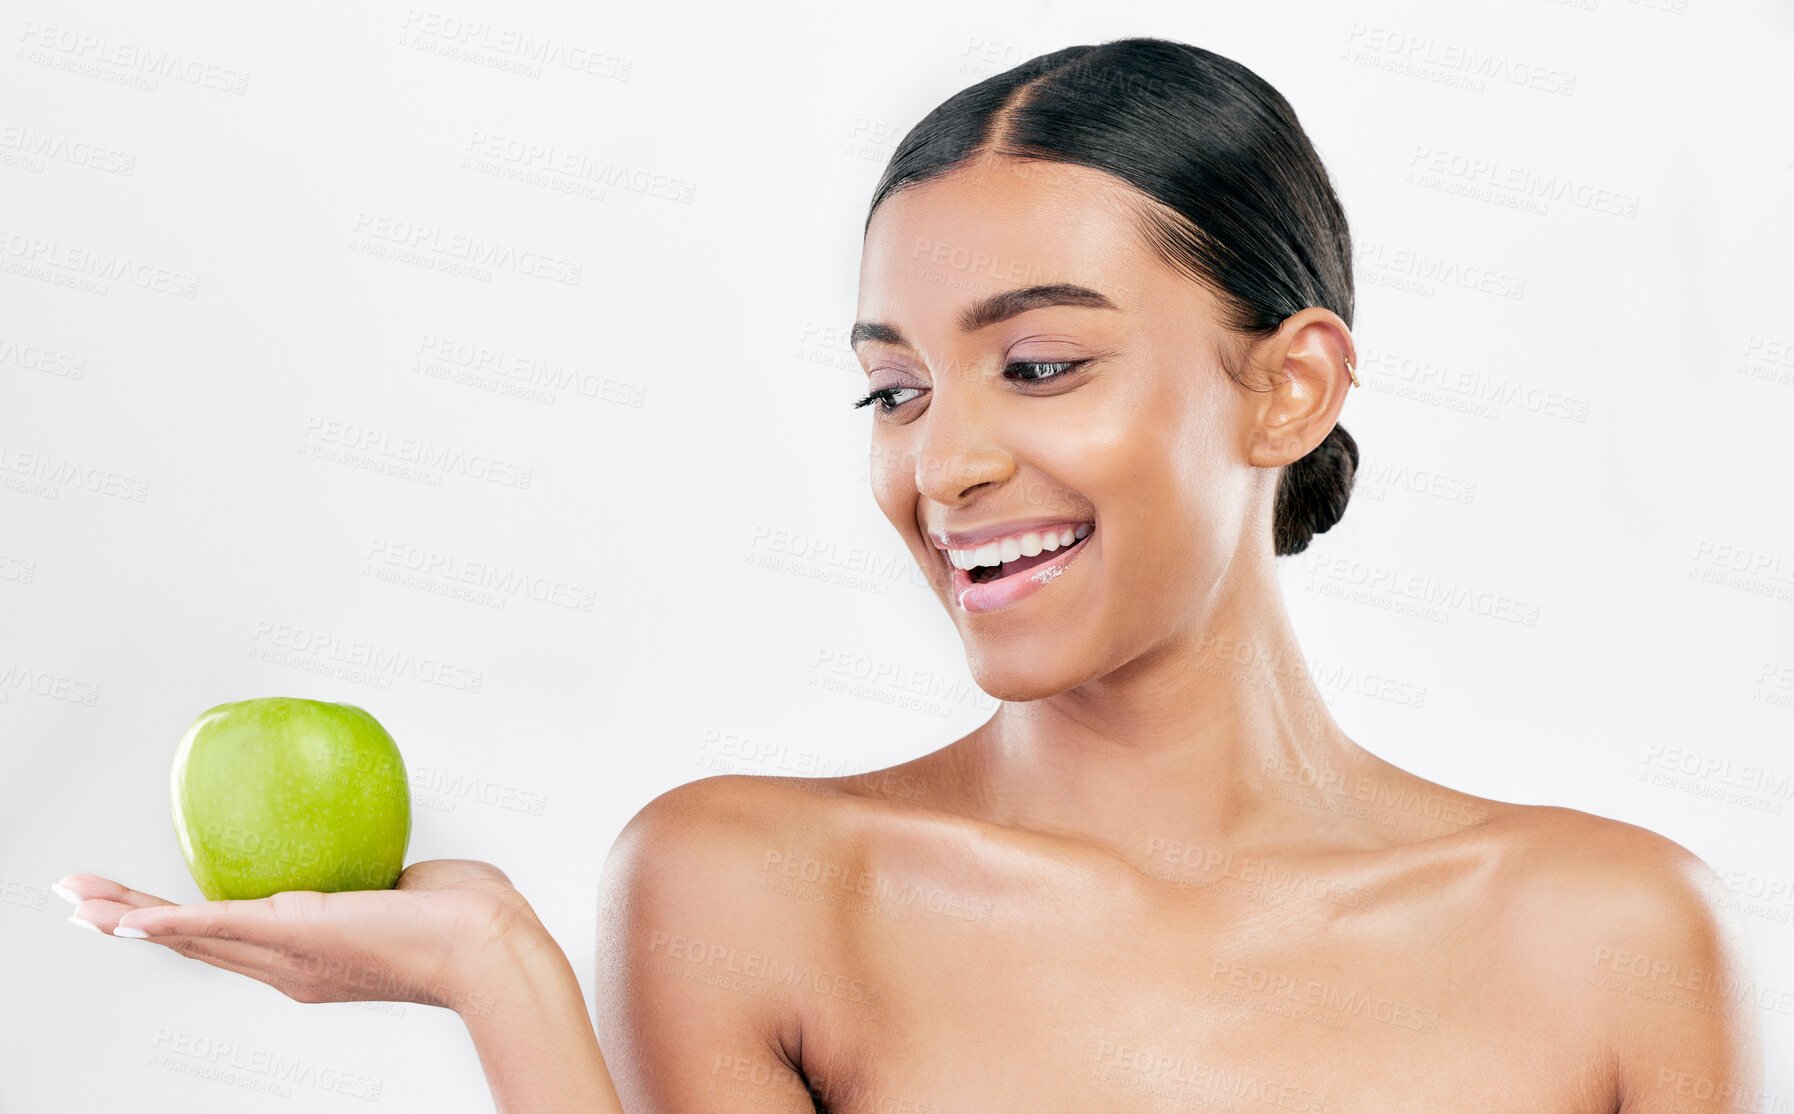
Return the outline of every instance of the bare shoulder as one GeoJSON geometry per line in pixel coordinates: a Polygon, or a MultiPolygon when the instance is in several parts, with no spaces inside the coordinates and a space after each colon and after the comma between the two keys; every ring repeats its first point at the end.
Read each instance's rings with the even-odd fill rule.
{"type": "Polygon", "coordinates": [[[639,810],[619,835],[607,861],[605,887],[617,899],[673,901],[687,891],[710,907],[718,906],[718,895],[756,889],[755,880],[766,871],[770,858],[796,846],[817,851],[839,846],[849,830],[850,798],[805,779],[728,774],[701,778],[664,792],[639,810]]]}
{"type": "Polygon", "coordinates": [[[1520,962],[1529,964],[1542,993],[1579,1019],[1607,1059],[1624,1114],[1662,1110],[1702,1111],[1739,1108],[1761,1087],[1760,1031],[1751,993],[1753,971],[1742,935],[1722,905],[1723,889],[1713,868],[1685,846],[1647,828],[1569,808],[1500,804],[1481,830],[1502,865],[1488,897],[1489,912],[1520,962]]]}
{"type": "Polygon", "coordinates": [[[1714,870],[1685,846],[1641,826],[1565,807],[1491,802],[1494,806],[1480,832],[1504,862],[1503,882],[1508,898],[1547,900],[1560,908],[1564,917],[1603,931],[1620,930],[1627,925],[1658,933],[1679,926],[1685,929],[1717,919],[1719,888],[1714,870]]]}
{"type": "Polygon", "coordinates": [[[833,961],[851,949],[851,929],[862,922],[832,889],[869,878],[868,860],[897,846],[922,848],[921,859],[946,830],[970,824],[931,807],[929,781],[921,774],[895,769],[841,777],[791,777],[728,774],[702,778],[673,788],[650,801],[624,827],[608,856],[601,885],[600,906],[611,940],[644,939],[665,944],[667,933],[735,939],[806,953],[806,958],[833,961]]]}
{"type": "MultiPolygon", "coordinates": [[[[1719,888],[1713,868],[1681,844],[1643,827],[1570,808],[1492,802],[1486,821],[1464,834],[1485,846],[1489,861],[1500,865],[1488,874],[1490,910],[1514,927],[1563,947],[1601,944],[1605,947],[1693,944],[1698,937],[1711,937],[1720,926],[1719,888]]],[[[1583,958],[1593,967],[1593,950],[1583,958]]]]}
{"type": "Polygon", "coordinates": [[[781,865],[790,855],[839,856],[847,842],[842,803],[828,792],[800,787],[792,779],[721,775],[678,786],[649,801],[624,827],[605,862],[598,900],[596,1026],[625,1108],[787,1111],[806,1114],[813,1109],[803,1078],[804,1034],[826,1026],[829,1006],[868,992],[851,974],[838,924],[823,905],[792,898],[790,889],[779,885],[781,865]]]}
{"type": "Polygon", "coordinates": [[[665,791],[642,807],[619,836],[619,845],[648,834],[664,837],[675,832],[700,830],[707,835],[748,832],[779,826],[792,809],[801,809],[818,795],[804,793],[793,785],[797,779],[737,774],[721,774],[700,778],[665,791]]]}

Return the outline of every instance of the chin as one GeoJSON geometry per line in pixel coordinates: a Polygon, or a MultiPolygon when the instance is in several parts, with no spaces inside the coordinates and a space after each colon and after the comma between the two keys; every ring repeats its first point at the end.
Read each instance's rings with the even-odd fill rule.
{"type": "Polygon", "coordinates": [[[1028,652],[1015,652],[1015,647],[984,654],[968,646],[968,663],[975,682],[981,690],[999,701],[1021,703],[1047,698],[1067,690],[1083,679],[1065,671],[1063,663],[1047,660],[1028,652]]]}

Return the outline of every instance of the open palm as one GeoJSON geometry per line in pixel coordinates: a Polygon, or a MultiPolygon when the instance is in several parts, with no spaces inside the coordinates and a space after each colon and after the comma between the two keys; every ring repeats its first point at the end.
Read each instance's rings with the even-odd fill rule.
{"type": "Polygon", "coordinates": [[[451,1008],[463,1013],[489,1011],[492,1004],[469,990],[467,975],[486,951],[535,931],[546,935],[527,902],[498,867],[475,860],[441,859],[416,862],[403,871],[394,889],[337,892],[289,891],[258,899],[175,904],[94,874],[71,874],[58,883],[66,898],[78,902],[75,916],[105,933],[157,942],[185,956],[265,982],[298,1002],[399,1001],[451,1008]]]}

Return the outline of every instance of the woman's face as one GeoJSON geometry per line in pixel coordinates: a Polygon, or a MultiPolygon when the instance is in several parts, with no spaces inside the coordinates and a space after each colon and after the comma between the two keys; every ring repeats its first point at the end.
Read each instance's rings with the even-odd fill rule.
{"type": "Polygon", "coordinates": [[[875,498],[929,577],[963,637],[972,673],[982,688],[1002,700],[1036,700],[1108,673],[1205,623],[1225,595],[1218,590],[1237,557],[1268,547],[1273,471],[1250,465],[1255,433],[1275,401],[1235,386],[1217,362],[1225,335],[1208,290],[1160,262],[1137,233],[1137,192],[1094,168],[986,158],[890,196],[875,212],[865,239],[854,346],[873,390],[891,392],[874,403],[871,474],[875,498]],[[955,568],[949,550],[976,553],[1004,536],[1016,539],[1001,580],[955,568]],[[1025,557],[1029,535],[1068,530],[1076,544],[1025,557]]]}

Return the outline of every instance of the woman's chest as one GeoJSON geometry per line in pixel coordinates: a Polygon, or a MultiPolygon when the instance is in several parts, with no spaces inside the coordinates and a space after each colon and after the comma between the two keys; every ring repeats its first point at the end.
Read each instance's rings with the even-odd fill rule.
{"type": "Polygon", "coordinates": [[[862,992],[830,1001],[805,1026],[803,1069],[833,1114],[946,1114],[953,1111],[1161,1111],[1201,1109],[1344,1111],[1611,1112],[1613,1096],[1574,1021],[1579,973],[1517,969],[1499,940],[1446,901],[1401,900],[1362,910],[1321,898],[1247,902],[1225,894],[1158,905],[1112,891],[1054,893],[1050,888],[1022,894],[982,892],[959,900],[867,905],[854,934],[852,973],[862,992]]]}

